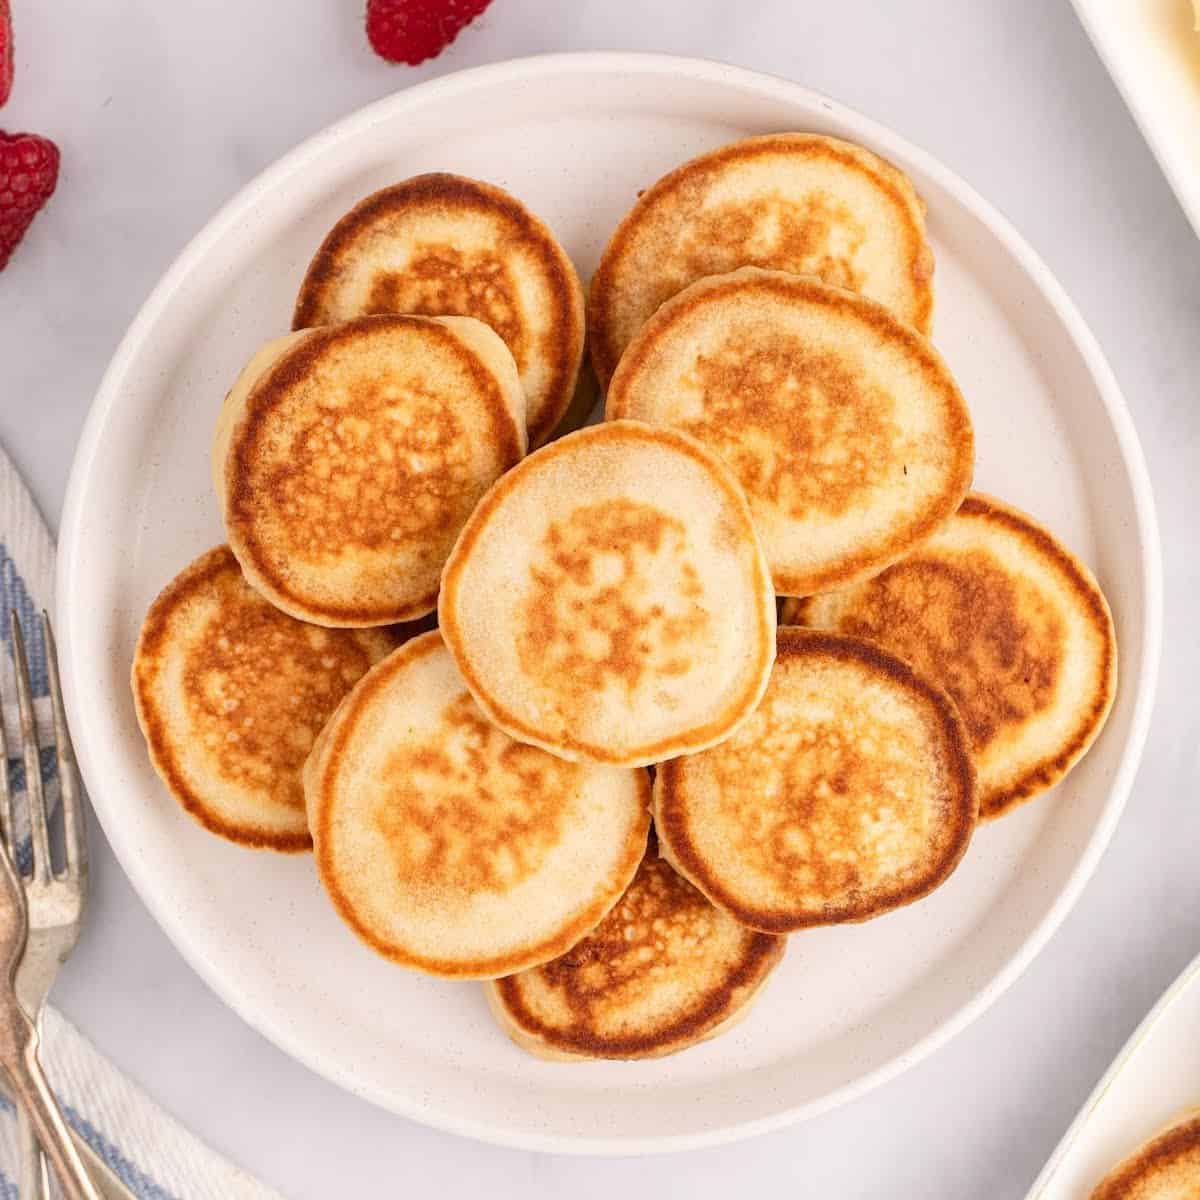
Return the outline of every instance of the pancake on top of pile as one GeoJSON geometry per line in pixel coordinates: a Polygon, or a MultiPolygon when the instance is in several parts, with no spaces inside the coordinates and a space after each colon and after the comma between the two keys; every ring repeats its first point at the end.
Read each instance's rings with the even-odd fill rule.
{"type": "Polygon", "coordinates": [[[682,164],[642,194],[612,236],[590,285],[588,308],[590,357],[605,387],[633,336],[662,303],[699,278],[750,265],[812,276],[878,300],[903,322],[928,335],[931,329],[933,257],[925,235],[924,207],[905,174],[865,148],[829,137],[804,133],[778,133],[748,138],[719,148],[682,164]]]}
{"type": "Polygon", "coordinates": [[[1105,722],[1116,692],[1117,648],[1109,606],[1091,572],[1030,516],[989,496],[973,492],[952,519],[908,557],[875,578],[845,592],[784,603],[783,621],[869,638],[908,661],[952,696],[968,729],[979,781],[981,817],[997,817],[1055,785],[1088,750],[1105,722]]]}
{"type": "Polygon", "coordinates": [[[655,824],[664,855],[716,905],[750,927],[778,934],[811,926],[866,920],[926,895],[948,878],[967,848],[977,820],[977,801],[965,727],[948,697],[891,654],[857,639],[784,627],[779,630],[777,659],[762,703],[728,740],[704,752],[662,763],[654,780],[655,824]]]}
{"type": "Polygon", "coordinates": [[[1200,1195],[1200,1108],[1186,1112],[1162,1132],[1142,1145],[1110,1171],[1091,1193],[1090,1200],[1196,1200],[1200,1195]]]}
{"type": "Polygon", "coordinates": [[[955,512],[971,483],[975,440],[967,407],[943,359],[925,339],[872,300],[810,278],[750,267],[695,283],[664,304],[645,324],[626,349],[608,390],[606,416],[669,425],[695,436],[729,464],[745,489],[778,594],[800,595],[840,588],[876,573],[908,552],[955,512]]]}
{"type": "Polygon", "coordinates": [[[591,934],[562,956],[539,967],[486,984],[489,1003],[499,1023],[518,1045],[538,1056],[553,1059],[596,1058],[632,1059],[664,1056],[723,1032],[742,1019],[785,950],[785,938],[749,930],[715,907],[660,856],[652,836],[645,860],[620,902],[591,934]]]}
{"type": "Polygon", "coordinates": [[[300,619],[332,627],[383,625],[416,618],[434,609],[442,567],[458,533],[480,497],[502,473],[521,459],[526,447],[523,398],[511,355],[494,332],[473,318],[382,315],[296,333],[266,345],[243,372],[223,405],[214,446],[214,478],[230,545],[249,581],[278,607],[300,619]]]}
{"type": "Polygon", "coordinates": [[[648,764],[719,741],[753,710],[766,684],[774,654],[775,606],[769,576],[742,491],[726,467],[695,440],[669,429],[624,420],[582,429],[532,454],[496,484],[469,519],[446,565],[439,603],[439,623],[447,645],[484,713],[510,735],[568,758],[631,766],[648,764]]]}
{"type": "Polygon", "coordinates": [[[584,305],[582,289],[573,265],[549,228],[512,196],[494,185],[450,174],[432,172],[377,191],[360,202],[333,227],[311,263],[296,301],[293,328],[301,329],[374,313],[408,313],[469,316],[483,321],[498,333],[513,355],[526,398],[529,444],[539,446],[559,424],[573,396],[584,342],[584,305]]]}
{"type": "Polygon", "coordinates": [[[398,643],[392,630],[332,630],[302,623],[274,608],[246,583],[231,550],[222,545],[201,556],[172,581],[153,603],[145,619],[134,656],[131,681],[139,721],[155,769],[184,808],[208,829],[240,844],[283,851],[307,850],[311,845],[300,778],[301,768],[321,727],[354,683],[398,643]]]}
{"type": "Polygon", "coordinates": [[[480,713],[436,630],[411,640],[368,673],[345,699],[319,738],[304,769],[304,786],[318,872],[339,914],[366,944],[395,962],[443,977],[486,978],[517,972],[559,956],[590,932],[620,899],[644,854],[648,829],[649,781],[645,771],[566,762],[542,750],[513,741],[480,713]]]}

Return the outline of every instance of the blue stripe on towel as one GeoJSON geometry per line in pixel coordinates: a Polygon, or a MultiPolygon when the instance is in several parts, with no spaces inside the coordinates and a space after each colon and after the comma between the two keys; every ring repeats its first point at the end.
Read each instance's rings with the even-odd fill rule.
{"type": "MultiPolygon", "coordinates": [[[[10,785],[14,795],[22,794],[26,788],[26,780],[24,760],[15,754],[15,747],[10,746],[10,756],[8,761],[10,785]]],[[[57,759],[54,747],[40,747],[39,757],[43,782],[48,785],[57,778],[57,759]]]]}
{"type": "Polygon", "coordinates": [[[80,1113],[69,1105],[64,1105],[64,1115],[75,1129],[122,1182],[141,1200],[179,1200],[176,1196],[162,1187],[143,1172],[115,1146],[80,1113]]]}
{"type": "MultiPolygon", "coordinates": [[[[41,748],[39,752],[42,779],[47,790],[47,798],[49,809],[53,811],[57,793],[52,789],[58,778],[57,758],[54,748],[41,748]]],[[[23,803],[18,798],[25,793],[26,781],[25,768],[23,759],[9,757],[7,764],[10,786],[16,807],[23,803]]],[[[32,870],[32,847],[30,839],[27,835],[18,846],[16,855],[18,868],[22,874],[29,874],[32,870]]]]}
{"type": "MultiPolygon", "coordinates": [[[[168,1191],[143,1172],[71,1105],[63,1105],[63,1112],[69,1123],[113,1172],[139,1200],[180,1200],[175,1194],[168,1191]]],[[[0,1200],[19,1200],[17,1187],[0,1169],[0,1200]]],[[[14,1105],[4,1096],[0,1094],[0,1113],[15,1115],[14,1105]]]]}
{"type": "MultiPolygon", "coordinates": [[[[49,696],[49,685],[45,649],[38,612],[4,543],[0,541],[0,643],[11,653],[8,614],[13,608],[17,611],[25,638],[32,687],[35,697],[49,696]]],[[[79,1112],[69,1106],[64,1106],[64,1115],[75,1130],[139,1200],[179,1200],[174,1194],[166,1190],[128,1158],[79,1112]]],[[[8,769],[11,787],[16,795],[25,791],[25,770],[22,758],[10,757],[7,764],[0,762],[0,769],[8,769]]],[[[53,749],[42,748],[39,754],[43,778],[48,785],[57,779],[57,761],[53,749]]],[[[0,1200],[19,1200],[17,1185],[0,1169],[0,1200]]],[[[24,870],[29,870],[31,855],[29,842],[27,838],[18,849],[18,860],[24,870]]],[[[11,1116],[14,1112],[12,1103],[0,1094],[0,1112],[11,1116]]]]}
{"type": "Polygon", "coordinates": [[[45,649],[38,612],[15,565],[4,544],[0,541],[0,638],[6,646],[10,640],[8,613],[14,609],[18,612],[25,639],[32,686],[35,697],[49,695],[49,688],[45,649]]]}

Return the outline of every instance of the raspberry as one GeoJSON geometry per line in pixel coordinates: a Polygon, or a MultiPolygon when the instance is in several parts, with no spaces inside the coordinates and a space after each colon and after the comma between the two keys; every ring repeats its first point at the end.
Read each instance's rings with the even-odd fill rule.
{"type": "Polygon", "coordinates": [[[490,0],[367,0],[366,29],[371,45],[380,56],[389,61],[417,65],[437,55],[456,38],[461,30],[488,7],[490,0]]]}
{"type": "Polygon", "coordinates": [[[13,53],[13,41],[9,0],[0,0],[0,106],[5,103],[11,92],[13,81],[14,62],[13,53]]]}
{"type": "Polygon", "coordinates": [[[40,136],[26,133],[10,134],[0,131],[0,271],[5,267],[12,252],[21,240],[34,217],[54,191],[57,181],[60,157],[58,149],[54,143],[40,136]]]}

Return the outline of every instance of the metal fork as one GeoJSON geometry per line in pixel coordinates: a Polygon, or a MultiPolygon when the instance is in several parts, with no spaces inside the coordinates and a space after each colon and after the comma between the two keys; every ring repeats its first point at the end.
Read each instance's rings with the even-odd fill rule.
{"type": "Polygon", "coordinates": [[[17,614],[12,612],[10,625],[32,847],[32,873],[23,877],[17,864],[13,804],[7,773],[8,748],[0,719],[0,820],[4,834],[0,865],[0,1057],[18,1101],[22,1151],[21,1196],[50,1196],[41,1149],[52,1164],[67,1200],[102,1200],[86,1170],[36,1056],[40,1040],[36,1021],[59,965],[75,945],[82,919],[87,871],[87,855],[78,778],[66,725],[53,640],[48,618],[43,613],[42,624],[50,680],[65,841],[65,868],[56,874],[53,867],[28,662],[17,614]]]}

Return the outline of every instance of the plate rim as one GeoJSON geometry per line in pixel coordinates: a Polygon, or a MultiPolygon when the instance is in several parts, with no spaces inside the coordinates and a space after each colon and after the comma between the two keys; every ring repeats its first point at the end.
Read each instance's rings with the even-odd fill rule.
{"type": "MultiPolygon", "coordinates": [[[[1170,1009],[1200,980],[1200,954],[1197,954],[1158,998],[1122,1046],[1077,1112],[1027,1194],[1026,1200],[1039,1200],[1054,1181],[1055,1176],[1080,1138],[1099,1105],[1117,1083],[1126,1068],[1170,1009]]],[[[1121,1160],[1114,1154],[1113,1165],[1121,1160]]]]}
{"type": "Polygon", "coordinates": [[[1200,184],[1186,173],[1177,144],[1166,131],[1170,124],[1142,87],[1139,76],[1129,65],[1108,29],[1097,15],[1095,0],[1070,0],[1077,18],[1131,118],[1159,167],[1185,218],[1200,238],[1200,184]]]}
{"type": "Polygon", "coordinates": [[[918,166],[995,235],[1055,311],[1094,380],[1130,477],[1143,567],[1141,671],[1128,734],[1097,825],[1051,907],[1000,970],[948,1018],[895,1057],[825,1095],[763,1116],[686,1133],[632,1137],[538,1133],[421,1104],[416,1095],[400,1098],[360,1082],[286,1031],[253,1013],[190,941],[185,926],[151,884],[152,871],[128,850],[121,825],[92,805],[127,879],[178,952],[224,1004],[280,1050],[339,1087],[399,1115],[439,1129],[502,1146],[560,1154],[627,1155],[681,1151],[731,1142],[791,1125],[837,1108],[893,1079],[934,1052],[984,1013],[1023,973],[1070,912],[1107,847],[1128,798],[1147,737],[1159,669],[1163,611],[1161,547],[1152,490],[1143,453],[1119,385],[1099,345],[1069,296],[1034,250],[998,210],[936,158],[874,119],[787,78],[707,59],[654,53],[600,51],[532,55],[460,70],[401,89],[360,108],[300,142],[239,189],[186,244],[144,302],[115,351],[97,389],[77,444],[64,500],[56,572],[56,612],[66,703],[84,779],[102,779],[91,730],[76,689],[76,645],[69,599],[89,485],[95,471],[100,441],[111,411],[120,401],[120,382],[153,327],[202,259],[256,203],[332,145],[406,109],[435,103],[441,96],[558,73],[614,73],[672,76],[740,88],[786,102],[821,109],[859,129],[872,142],[918,166]]]}

